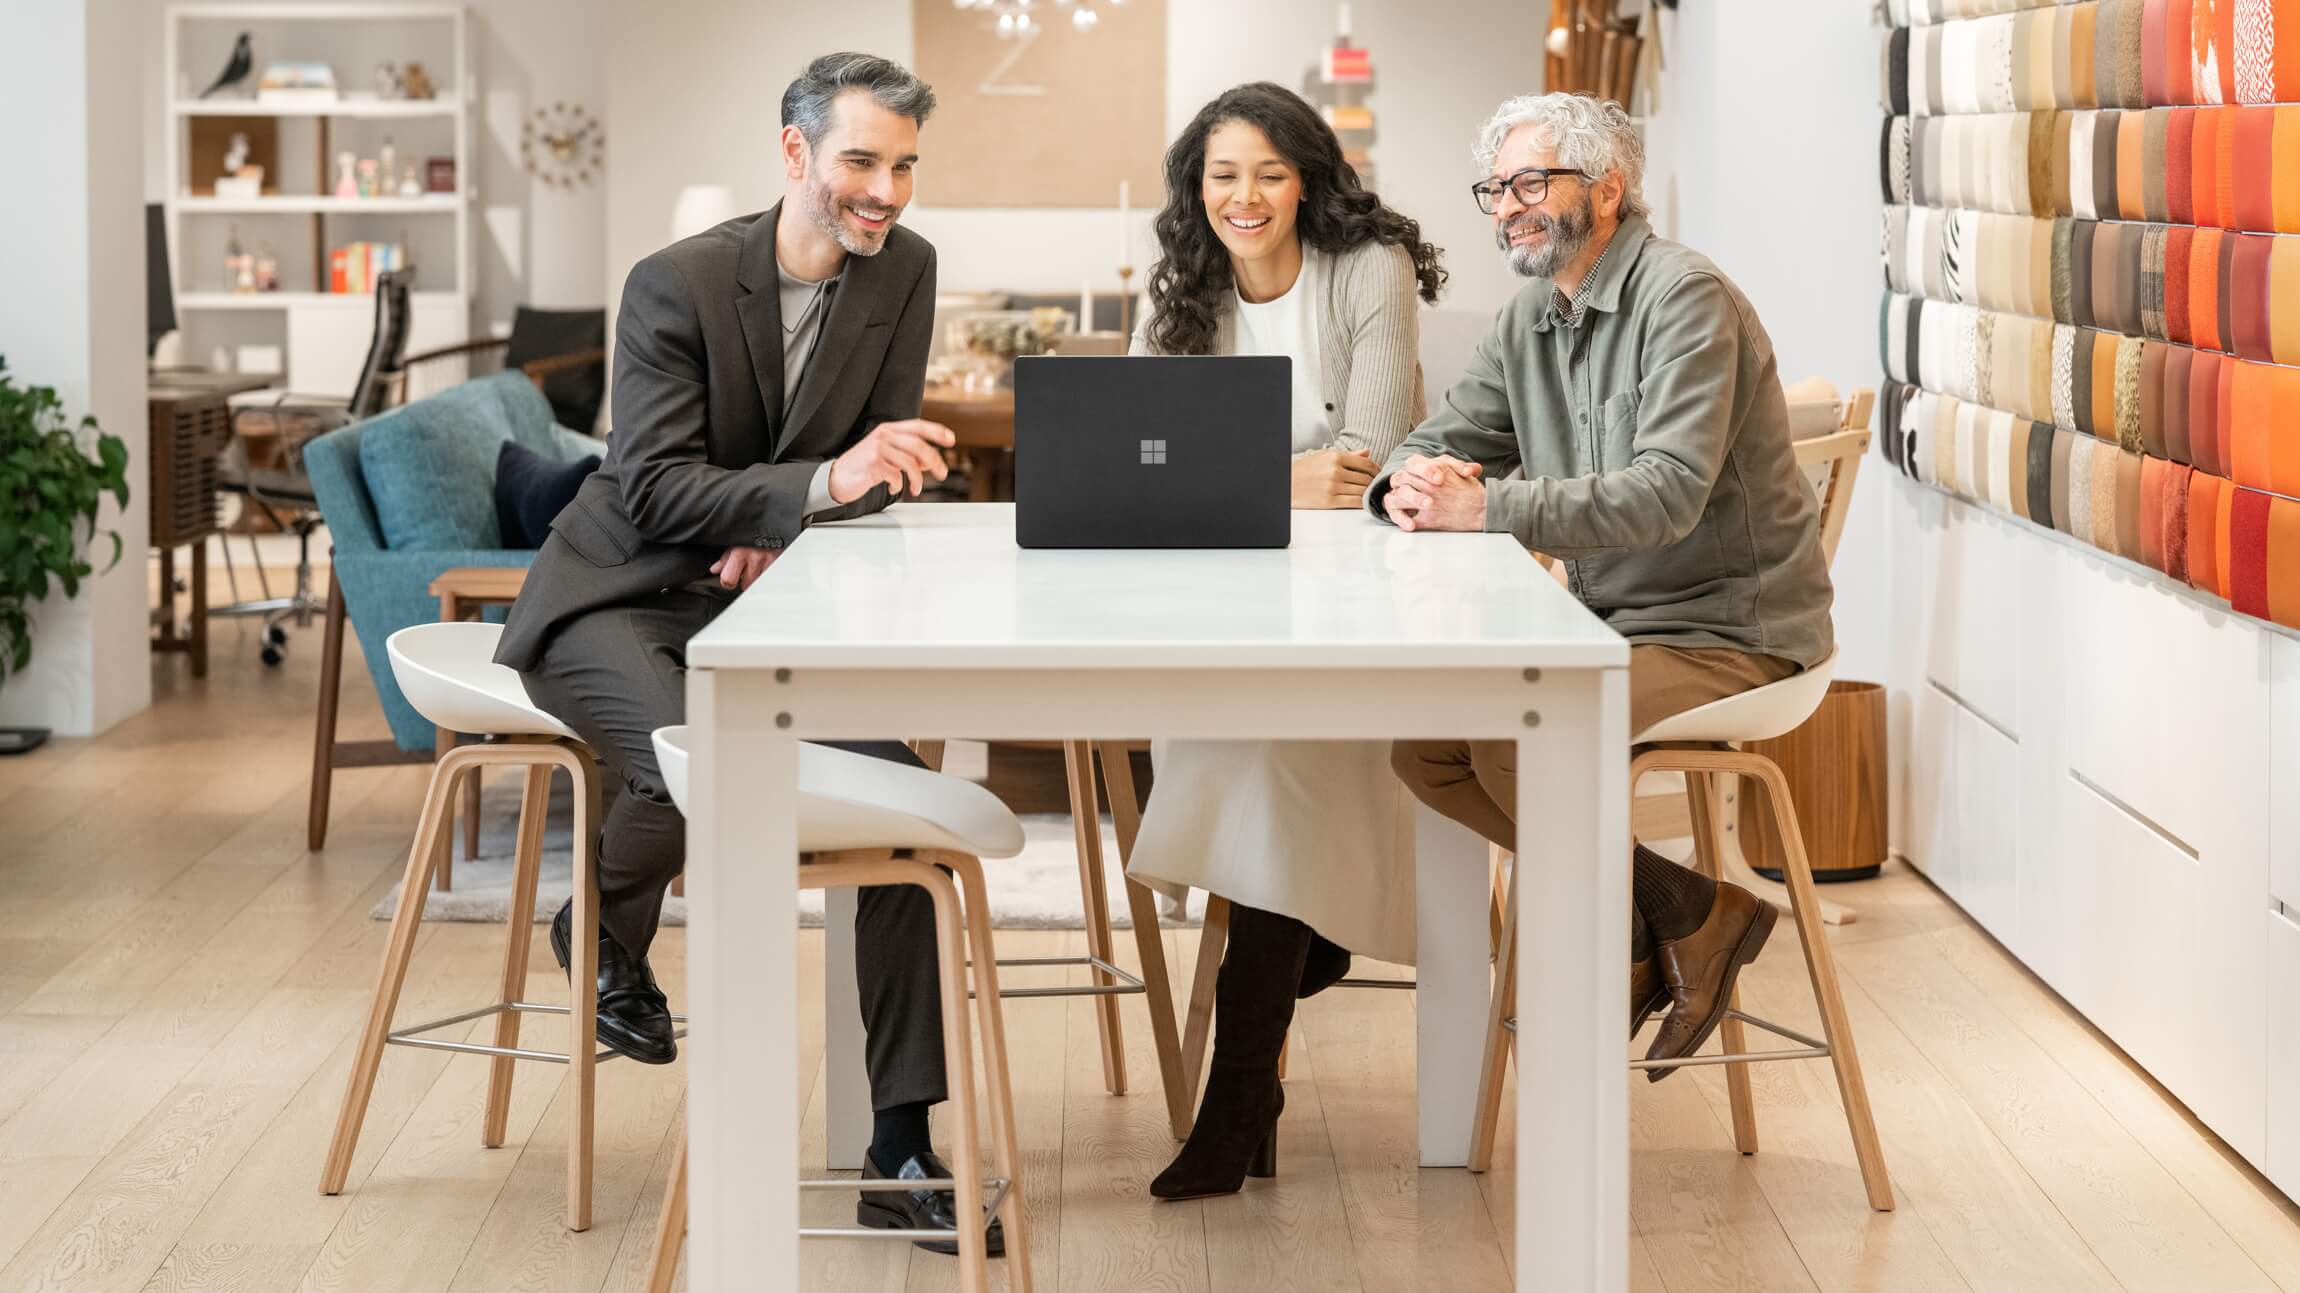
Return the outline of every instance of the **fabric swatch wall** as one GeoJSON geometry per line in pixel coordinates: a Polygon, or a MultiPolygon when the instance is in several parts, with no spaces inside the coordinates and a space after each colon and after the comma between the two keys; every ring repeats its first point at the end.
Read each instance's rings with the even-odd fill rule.
{"type": "Polygon", "coordinates": [[[1886,295],[1881,310],[1883,454],[1904,474],[2146,565],[2252,616],[2300,628],[2300,0],[1887,0],[1892,29],[1883,52],[1886,295]]]}

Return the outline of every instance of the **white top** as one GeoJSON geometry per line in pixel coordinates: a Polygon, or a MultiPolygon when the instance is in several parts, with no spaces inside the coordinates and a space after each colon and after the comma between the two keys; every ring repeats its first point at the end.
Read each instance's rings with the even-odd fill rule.
{"type": "Polygon", "coordinates": [[[1292,452],[1299,454],[1331,446],[1334,439],[1324,404],[1318,325],[1319,302],[1323,301],[1324,258],[1316,249],[1304,245],[1302,267],[1289,291],[1266,303],[1249,303],[1234,291],[1236,355],[1284,356],[1292,359],[1292,452]]]}
{"type": "Polygon", "coordinates": [[[1294,511],[1291,548],[1251,550],[1024,550],[1014,543],[1013,504],[900,504],[871,516],[810,527],[759,580],[689,644],[694,668],[1305,668],[1623,668],[1628,664],[1628,645],[1562,588],[1510,536],[1484,533],[1404,533],[1357,510],[1294,511]]]}

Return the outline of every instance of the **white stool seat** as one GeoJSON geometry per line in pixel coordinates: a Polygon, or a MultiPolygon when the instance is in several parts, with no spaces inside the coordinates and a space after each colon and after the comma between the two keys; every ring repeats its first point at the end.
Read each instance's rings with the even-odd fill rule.
{"type": "Polygon", "coordinates": [[[1673,715],[1632,736],[1632,745],[1659,742],[1740,742],[1770,740],[1790,732],[1810,718],[1826,697],[1838,651],[1833,645],[1828,657],[1814,666],[1788,678],[1673,715]]]}
{"type": "MultiPolygon", "coordinates": [[[[1025,836],[1019,819],[986,788],[958,777],[822,745],[800,743],[798,777],[799,802],[798,847],[804,852],[874,849],[946,850],[991,858],[1013,857],[1022,851],[1025,836]]],[[[685,811],[688,794],[688,727],[680,724],[655,730],[653,739],[662,773],[675,805],[685,811]]]]}
{"type": "Polygon", "coordinates": [[[492,661],[502,626],[485,623],[445,622],[412,626],[393,633],[386,642],[393,675],[410,704],[433,726],[469,735],[512,735],[576,737],[573,731],[530,701],[517,671],[492,661]]]}

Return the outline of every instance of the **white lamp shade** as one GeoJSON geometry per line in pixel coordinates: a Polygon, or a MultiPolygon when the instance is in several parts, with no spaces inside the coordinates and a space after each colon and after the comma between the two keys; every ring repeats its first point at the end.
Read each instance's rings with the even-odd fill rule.
{"type": "Polygon", "coordinates": [[[733,194],[727,187],[719,185],[691,185],[682,189],[675,203],[670,226],[670,240],[676,241],[698,234],[736,216],[738,212],[733,194]]]}

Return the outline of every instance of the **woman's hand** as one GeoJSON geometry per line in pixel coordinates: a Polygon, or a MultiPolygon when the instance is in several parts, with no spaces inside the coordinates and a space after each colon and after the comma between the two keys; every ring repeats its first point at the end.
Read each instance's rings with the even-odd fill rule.
{"type": "Polygon", "coordinates": [[[1328,449],[1313,452],[1294,458],[1291,465],[1291,506],[1296,509],[1342,509],[1362,506],[1364,493],[1375,477],[1377,465],[1363,452],[1328,449]]]}

